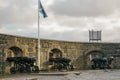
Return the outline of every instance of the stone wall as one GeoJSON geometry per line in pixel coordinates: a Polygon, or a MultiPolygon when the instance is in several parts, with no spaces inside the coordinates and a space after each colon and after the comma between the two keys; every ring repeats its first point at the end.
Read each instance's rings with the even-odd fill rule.
{"type": "MultiPolygon", "coordinates": [[[[97,52],[101,54],[102,52],[104,55],[104,56],[108,57],[114,54],[120,54],[120,43],[97,43],[81,42],[75,42],[65,41],[53,40],[41,39],[40,44],[41,48],[40,49],[40,59],[41,65],[40,63],[41,69],[48,69],[48,65],[49,57],[50,57],[49,55],[52,50],[57,50],[61,52],[62,53],[62,57],[66,57],[72,59],[72,63],[76,68],[77,69],[82,69],[89,68],[85,66],[89,66],[89,55],[93,52],[97,52]]],[[[37,40],[36,38],[32,38],[16,36],[10,35],[0,34],[0,52],[3,53],[4,53],[4,60],[9,56],[13,57],[16,56],[29,56],[38,58],[37,53],[38,53],[37,40]]],[[[120,62],[118,57],[116,60],[117,63],[114,65],[117,66],[120,68],[120,62]]],[[[36,63],[37,65],[37,62],[36,63]]]]}

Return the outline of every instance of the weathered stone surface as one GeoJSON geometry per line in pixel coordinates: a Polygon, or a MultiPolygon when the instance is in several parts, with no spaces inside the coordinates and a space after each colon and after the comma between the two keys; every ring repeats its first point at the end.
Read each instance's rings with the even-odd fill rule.
{"type": "MultiPolygon", "coordinates": [[[[100,43],[78,42],[62,41],[55,40],[51,40],[41,39],[40,44],[41,48],[40,49],[40,59],[41,65],[40,65],[43,69],[47,69],[48,67],[48,61],[50,56],[48,55],[52,52],[51,51],[55,49],[55,50],[59,51],[62,55],[62,57],[67,57],[72,59],[72,64],[78,69],[82,69],[87,68],[85,67],[90,65],[88,64],[87,64],[90,57],[90,54],[93,52],[99,52],[100,54],[103,53],[106,57],[115,54],[120,54],[120,43],[100,43]]],[[[38,40],[35,38],[22,37],[9,35],[1,34],[0,35],[0,51],[5,54],[4,59],[6,59],[9,55],[9,50],[13,51],[11,53],[12,56],[33,56],[37,58],[38,48],[38,43],[37,45],[38,40]]],[[[115,63],[116,61],[115,68],[116,66],[120,68],[120,57],[119,57],[115,59],[115,63]]],[[[57,51],[56,53],[58,53],[57,51]]]]}

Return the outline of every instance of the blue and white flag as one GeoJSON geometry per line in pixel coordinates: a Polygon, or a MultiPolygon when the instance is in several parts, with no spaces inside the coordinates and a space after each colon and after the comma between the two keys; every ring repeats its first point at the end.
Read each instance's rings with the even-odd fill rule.
{"type": "Polygon", "coordinates": [[[43,16],[44,18],[48,17],[42,5],[40,0],[39,1],[39,11],[43,16]]]}

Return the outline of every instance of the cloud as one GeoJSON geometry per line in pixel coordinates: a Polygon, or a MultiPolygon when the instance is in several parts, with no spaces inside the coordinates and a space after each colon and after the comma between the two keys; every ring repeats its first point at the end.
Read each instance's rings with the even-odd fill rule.
{"type": "MultiPolygon", "coordinates": [[[[44,19],[43,17],[40,17],[40,36],[41,38],[52,39],[62,40],[79,41],[88,41],[88,30],[94,29],[95,30],[102,30],[102,35],[103,41],[112,42],[112,41],[116,41],[120,42],[120,39],[118,34],[120,34],[120,9],[120,0],[41,0],[44,8],[48,15],[48,18],[44,19]],[[112,34],[112,38],[111,36],[112,34]]],[[[37,33],[38,29],[37,22],[38,18],[37,11],[37,0],[0,0],[0,32],[3,33],[19,35],[24,36],[37,37],[37,33]]]]}
{"type": "MultiPolygon", "coordinates": [[[[88,41],[88,37],[85,36],[88,36],[88,29],[87,31],[83,31],[78,29],[77,31],[77,29],[73,29],[60,31],[53,31],[51,26],[51,29],[46,30],[42,28],[40,32],[41,32],[41,35],[40,35],[42,39],[44,37],[46,39],[59,40],[73,41],[86,41],[87,42],[88,41]],[[52,30],[52,31],[51,32],[51,30],[52,30]],[[83,34],[84,33],[86,34],[83,34]]],[[[58,29],[59,29],[59,28],[58,27],[58,29]]]]}
{"type": "MultiPolygon", "coordinates": [[[[107,23],[106,21],[110,20],[109,19],[114,22],[115,21],[114,19],[118,20],[119,16],[120,18],[119,12],[120,14],[120,7],[119,5],[120,1],[118,0],[56,0],[58,1],[54,0],[53,0],[53,4],[51,5],[49,5],[48,9],[47,7],[48,13],[48,14],[53,15],[55,15],[51,18],[49,19],[52,19],[48,21],[51,23],[54,22],[58,23],[61,27],[63,26],[67,26],[76,28],[79,27],[83,28],[83,27],[87,29],[91,28],[95,28],[95,26],[99,26],[103,27],[102,25],[108,24],[107,23]],[[103,18],[104,20],[104,21],[102,20],[103,18]],[[98,21],[101,20],[101,22],[98,21]]],[[[107,25],[106,26],[107,28],[107,25]]]]}
{"type": "Polygon", "coordinates": [[[103,16],[108,15],[114,12],[114,10],[119,9],[120,7],[119,5],[120,1],[118,0],[54,0],[54,4],[50,6],[50,9],[53,11],[54,15],[61,15],[72,16],[76,17],[87,16],[103,16]]]}
{"type": "Polygon", "coordinates": [[[1,16],[0,20],[0,24],[21,24],[25,23],[23,24],[31,23],[35,22],[35,16],[36,18],[38,17],[34,14],[36,13],[33,7],[33,6],[32,2],[34,1],[28,0],[20,0],[22,1],[16,0],[2,0],[0,4],[1,5],[2,3],[3,6],[0,6],[0,16],[1,16]]]}
{"type": "Polygon", "coordinates": [[[34,31],[37,31],[37,28],[33,29],[35,27],[32,25],[36,24],[37,27],[37,7],[36,9],[37,0],[0,0],[0,32],[3,33],[11,34],[15,35],[13,34],[17,35],[28,36],[32,35],[33,37],[34,31]]]}

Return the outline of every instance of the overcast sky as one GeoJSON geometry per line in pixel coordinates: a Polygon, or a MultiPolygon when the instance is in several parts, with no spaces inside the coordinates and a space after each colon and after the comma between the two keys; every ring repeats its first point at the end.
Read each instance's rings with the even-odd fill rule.
{"type": "MultiPolygon", "coordinates": [[[[89,40],[89,36],[88,31],[93,29],[94,30],[102,30],[102,41],[105,42],[120,42],[120,0],[41,0],[43,6],[48,16],[48,17],[44,19],[41,14],[40,19],[40,37],[46,39],[64,40],[73,41],[88,42],[89,40]]],[[[0,33],[10,34],[15,35],[25,36],[32,37],[37,37],[38,26],[37,25],[38,21],[37,4],[38,0],[0,0],[0,33]]]]}

